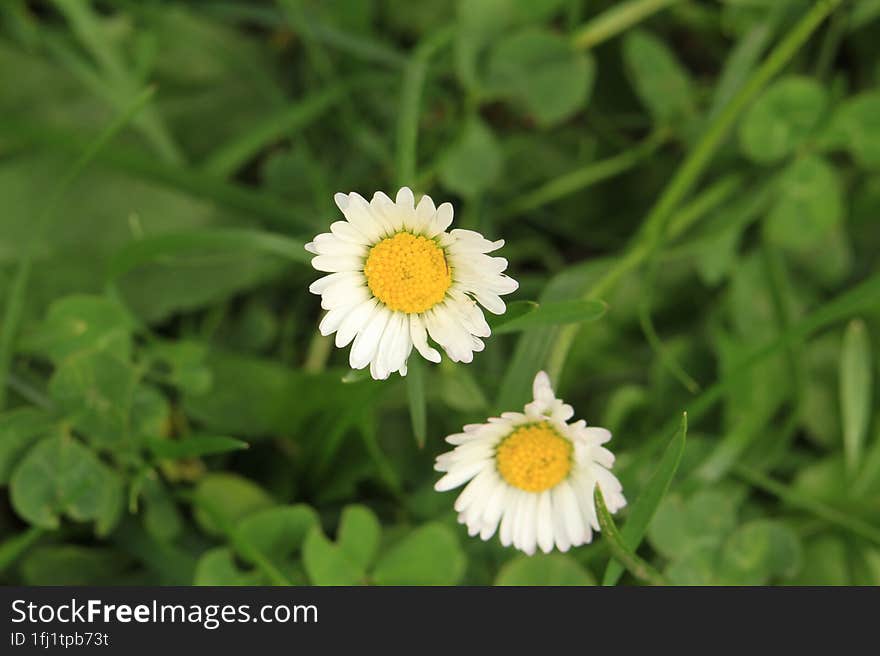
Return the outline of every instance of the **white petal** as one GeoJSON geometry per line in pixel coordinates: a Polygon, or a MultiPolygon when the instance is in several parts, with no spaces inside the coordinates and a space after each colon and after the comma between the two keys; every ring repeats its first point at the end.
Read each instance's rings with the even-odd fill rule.
{"type": "Polygon", "coordinates": [[[370,299],[357,306],[347,315],[338,328],[336,336],[335,343],[338,348],[342,348],[349,344],[361,330],[363,330],[374,313],[378,311],[379,303],[377,299],[370,299]]]}
{"type": "Polygon", "coordinates": [[[553,550],[554,543],[553,516],[550,492],[545,490],[539,494],[538,500],[536,522],[537,542],[543,552],[548,553],[553,550]]]}
{"type": "Polygon", "coordinates": [[[360,331],[355,339],[350,352],[349,360],[350,366],[354,369],[362,369],[373,360],[376,354],[381,337],[392,313],[381,305],[370,319],[364,328],[360,331]]]}
{"type": "Polygon", "coordinates": [[[466,465],[461,465],[454,468],[448,472],[439,480],[435,484],[434,489],[439,492],[447,491],[456,488],[472,478],[488,465],[488,461],[477,461],[466,465]]]}
{"type": "Polygon", "coordinates": [[[414,314],[409,315],[410,329],[410,336],[413,344],[421,356],[432,362],[439,363],[441,359],[440,353],[435,349],[429,346],[427,340],[427,333],[424,321],[421,315],[414,314]]]}
{"type": "Polygon", "coordinates": [[[449,202],[443,202],[437,209],[426,229],[426,236],[433,238],[447,229],[452,224],[454,212],[453,207],[449,202]]]}

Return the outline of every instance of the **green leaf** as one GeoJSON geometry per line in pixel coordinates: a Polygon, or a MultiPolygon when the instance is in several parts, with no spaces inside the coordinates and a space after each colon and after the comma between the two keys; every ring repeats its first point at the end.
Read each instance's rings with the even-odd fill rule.
{"type": "Polygon", "coordinates": [[[127,571],[132,565],[130,557],[123,553],[112,549],[92,546],[86,547],[75,545],[49,545],[39,547],[28,553],[21,563],[20,569],[23,583],[30,586],[118,585],[123,582],[127,571]]]}
{"type": "MultiPolygon", "coordinates": [[[[667,491],[678,468],[685,446],[687,430],[687,413],[683,413],[679,427],[668,444],[653,474],[634,503],[630,506],[626,523],[621,532],[624,544],[633,552],[637,549],[652,519],[667,491]]],[[[602,584],[606,586],[616,584],[623,572],[623,567],[613,559],[606,568],[602,584]]]]}
{"type": "Polygon", "coordinates": [[[200,586],[239,586],[260,585],[265,583],[258,571],[244,572],[236,566],[234,553],[226,547],[219,547],[207,551],[201,556],[197,564],[194,576],[193,585],[200,586]]]}
{"type": "Polygon", "coordinates": [[[844,335],[840,359],[840,401],[845,459],[848,472],[852,475],[861,467],[872,407],[872,369],[874,365],[868,332],[863,321],[854,319],[848,325],[844,335]]]}
{"type": "Polygon", "coordinates": [[[782,173],[778,181],[777,197],[765,222],[765,232],[769,240],[777,245],[799,251],[815,247],[822,244],[834,227],[841,222],[844,212],[841,184],[833,167],[819,156],[806,156],[791,163],[782,173]]]}
{"type": "Polygon", "coordinates": [[[180,439],[160,438],[147,438],[145,442],[147,447],[158,459],[183,459],[247,449],[249,444],[240,440],[223,436],[194,436],[180,439]]]}
{"type": "Polygon", "coordinates": [[[745,524],[732,534],[724,546],[721,557],[719,575],[719,583],[727,585],[765,585],[776,577],[791,578],[801,569],[802,549],[800,541],[796,533],[782,522],[760,519],[745,524]]]}
{"type": "Polygon", "coordinates": [[[800,572],[792,583],[794,585],[819,586],[844,586],[852,584],[847,554],[847,544],[843,539],[833,534],[825,534],[814,537],[805,544],[803,562],[800,572]]]}
{"type": "Polygon", "coordinates": [[[56,370],[49,383],[49,392],[60,408],[69,418],[75,428],[83,432],[93,444],[111,448],[120,448],[127,445],[130,436],[129,417],[133,402],[138,375],[131,365],[106,351],[83,351],[67,358],[56,370]]]}
{"type": "Polygon", "coordinates": [[[53,424],[52,418],[36,408],[24,407],[0,414],[0,485],[6,485],[14,468],[30,446],[39,439],[46,436],[52,428],[53,424]]]}
{"type": "Polygon", "coordinates": [[[565,38],[546,30],[537,28],[527,28],[502,38],[492,49],[489,60],[487,84],[491,90],[511,100],[536,120],[540,126],[547,127],[557,124],[569,118],[583,108],[592,89],[595,75],[595,63],[590,55],[573,51],[565,38]]]}
{"type": "Polygon", "coordinates": [[[540,304],[527,301],[518,302],[510,306],[517,306],[515,311],[493,318],[491,326],[494,333],[501,334],[527,330],[538,327],[571,324],[598,320],[606,313],[608,306],[604,301],[594,300],[577,300],[573,301],[552,301],[540,304]]]}
{"type": "Polygon", "coordinates": [[[472,374],[466,367],[456,366],[441,366],[440,392],[443,403],[453,409],[466,412],[484,410],[488,407],[489,402],[484,392],[472,374]]]}
{"type": "Polygon", "coordinates": [[[623,42],[623,55],[627,73],[640,100],[650,111],[656,121],[662,123],[676,122],[691,115],[694,111],[693,86],[688,73],[665,43],[651,33],[641,30],[633,30],[626,33],[623,42]]]}
{"type": "Polygon", "coordinates": [[[502,169],[502,152],[495,136],[489,127],[479,118],[474,117],[466,122],[460,134],[440,160],[438,173],[441,183],[451,191],[465,197],[473,197],[488,189],[497,181],[502,169]]]}
{"type": "Polygon", "coordinates": [[[564,554],[539,554],[532,556],[520,556],[506,563],[499,572],[495,582],[496,586],[588,586],[597,585],[594,577],[587,571],[572,557],[564,554]]]}
{"type": "Polygon", "coordinates": [[[169,542],[175,539],[184,528],[185,522],[177,506],[173,497],[155,471],[151,471],[148,475],[144,477],[140,493],[144,501],[144,526],[150,535],[163,542],[169,542]]]}
{"type": "Polygon", "coordinates": [[[875,91],[854,96],[844,101],[832,116],[828,127],[821,139],[821,144],[826,147],[843,148],[849,151],[856,162],[864,168],[875,169],[880,168],[880,92],[875,91]]]}
{"type": "Polygon", "coordinates": [[[664,577],[649,564],[636,555],[634,551],[627,546],[606,506],[600,486],[596,485],[593,494],[597,518],[603,535],[603,539],[608,546],[614,558],[629,571],[636,578],[652,585],[667,585],[664,577]]]}
{"type": "Polygon", "coordinates": [[[87,448],[70,436],[59,435],[46,438],[35,445],[15,469],[10,483],[12,504],[17,513],[31,524],[50,529],[58,528],[60,515],[66,515],[72,520],[81,522],[94,521],[98,535],[106,535],[117,522],[123,503],[122,483],[117,473],[109,468],[87,448]]]}
{"type": "Polygon", "coordinates": [[[39,539],[44,535],[45,531],[39,527],[33,526],[23,531],[10,536],[4,539],[0,545],[0,574],[5,573],[9,567],[13,565],[24,553],[28,552],[39,539]]]}
{"type": "Polygon", "coordinates": [[[452,530],[445,526],[437,523],[428,523],[414,530],[388,549],[379,559],[373,572],[373,579],[380,585],[454,585],[459,582],[465,570],[466,559],[452,530]]]}
{"type": "Polygon", "coordinates": [[[302,247],[304,243],[281,235],[263,231],[229,228],[213,228],[152,236],[128,242],[115,256],[110,265],[109,279],[118,287],[127,303],[138,316],[150,321],[158,321],[180,311],[199,307],[252,287],[280,274],[292,262],[307,264],[310,257],[302,247]]]}
{"type": "Polygon", "coordinates": [[[197,394],[204,394],[210,390],[212,379],[211,372],[205,362],[208,350],[204,343],[183,339],[176,341],[159,341],[149,344],[146,351],[154,366],[163,368],[167,382],[186,393],[197,394]]]}
{"type": "Polygon", "coordinates": [[[256,358],[230,352],[215,350],[208,355],[205,364],[213,381],[210,389],[202,393],[190,392],[183,395],[183,406],[188,416],[200,422],[206,432],[244,436],[249,441],[268,435],[298,435],[301,424],[308,416],[325,409],[335,412],[354,403],[361,389],[370,387],[343,384],[339,371],[313,373],[291,368],[271,359],[256,358]]]}
{"type": "Polygon", "coordinates": [[[787,77],[770,86],[755,102],[743,118],[739,130],[740,145],[744,153],[756,162],[767,163],[779,161],[791,153],[814,134],[827,109],[828,99],[826,89],[813,79],[798,77],[787,77]]]}
{"type": "Polygon", "coordinates": [[[303,547],[303,561],[307,572],[314,585],[358,585],[365,581],[367,569],[374,559],[378,549],[381,532],[381,527],[374,513],[367,507],[360,505],[349,505],[344,508],[340,518],[337,540],[335,544],[325,537],[319,526],[315,526],[309,533],[303,547]]]}
{"type": "Polygon", "coordinates": [[[352,560],[343,549],[326,538],[319,527],[315,526],[311,529],[306,538],[303,547],[303,563],[312,584],[323,586],[346,586],[363,584],[365,575],[364,568],[352,560]]]}
{"type": "Polygon", "coordinates": [[[345,553],[349,560],[362,569],[367,569],[372,563],[378,550],[381,533],[381,525],[373,512],[365,506],[359,505],[349,505],[344,508],[340,519],[338,537],[338,544],[345,553]]]}
{"type": "Polygon", "coordinates": [[[426,365],[418,355],[410,359],[406,378],[407,394],[412,428],[414,437],[419,448],[423,448],[426,442],[427,430],[426,397],[425,385],[426,365]]]}
{"type": "Polygon", "coordinates": [[[669,494],[662,500],[648,528],[648,538],[652,546],[659,552],[668,558],[673,560],[696,545],[718,547],[736,526],[737,507],[741,499],[727,488],[699,490],[687,500],[676,494],[669,494]]]}
{"type": "Polygon", "coordinates": [[[268,493],[252,481],[232,473],[211,473],[200,479],[194,493],[195,511],[195,519],[205,531],[212,534],[223,533],[249,515],[274,505],[273,500],[268,493]]]}
{"type": "Polygon", "coordinates": [[[57,363],[72,355],[85,351],[104,351],[124,360],[129,359],[131,350],[131,335],[135,327],[134,321],[123,307],[111,300],[100,296],[73,295],[62,298],[51,305],[46,318],[35,330],[23,336],[19,345],[24,350],[45,355],[57,363]]]}
{"type": "MultiPolygon", "coordinates": [[[[288,569],[295,554],[299,552],[307,535],[311,529],[320,523],[317,514],[310,506],[303,504],[274,507],[258,511],[247,516],[236,527],[237,536],[262,555],[270,560],[280,570],[288,569]]],[[[240,554],[245,560],[249,559],[249,553],[240,554]]]]}

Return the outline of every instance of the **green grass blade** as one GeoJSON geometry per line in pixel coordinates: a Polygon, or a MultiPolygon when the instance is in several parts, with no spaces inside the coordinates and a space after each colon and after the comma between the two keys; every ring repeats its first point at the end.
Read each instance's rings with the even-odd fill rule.
{"type": "MultiPolygon", "coordinates": [[[[200,172],[163,163],[141,152],[129,148],[109,147],[102,150],[96,157],[101,163],[133,177],[209,201],[280,228],[288,229],[294,227],[305,230],[313,234],[319,222],[316,214],[268,192],[226,182],[200,172]]],[[[89,144],[78,135],[46,126],[17,121],[2,121],[0,125],[0,135],[14,147],[38,146],[60,152],[79,153],[89,144]]]]}
{"type": "Polygon", "coordinates": [[[533,190],[516,197],[500,210],[499,218],[504,219],[525,213],[561,199],[630,170],[650,156],[666,141],[667,135],[664,131],[658,131],[650,136],[640,145],[597,162],[593,162],[547,182],[533,190]]]}
{"type": "Polygon", "coordinates": [[[497,317],[493,317],[490,323],[493,333],[502,334],[528,330],[539,327],[588,322],[598,320],[606,314],[608,306],[604,301],[594,300],[577,300],[571,301],[546,302],[542,304],[532,303],[524,313],[517,310],[513,315],[505,314],[497,317]]]}
{"type": "Polygon", "coordinates": [[[198,230],[160,235],[132,241],[126,244],[112,259],[109,267],[108,278],[112,281],[141,265],[187,252],[197,248],[225,249],[237,253],[250,250],[268,253],[303,264],[308,264],[312,256],[304,250],[302,241],[289,238],[282,235],[269,232],[244,229],[225,228],[221,229],[198,230]]]}
{"type": "MultiPolygon", "coordinates": [[[[69,23],[76,37],[96,62],[103,73],[110,94],[117,109],[122,110],[128,103],[130,98],[136,95],[141,83],[128,69],[122,55],[102,30],[90,1],[74,0],[52,0],[55,5],[69,23]]],[[[143,112],[134,122],[165,162],[181,165],[185,160],[184,156],[157,113],[149,107],[145,107],[143,112]]]]}
{"type": "Polygon", "coordinates": [[[221,178],[225,178],[231,175],[273,141],[302,129],[322,116],[339,102],[345,100],[352,89],[352,84],[342,83],[315,93],[270,115],[250,128],[247,132],[222,145],[208,157],[203,167],[206,173],[221,178]]]}
{"type": "Polygon", "coordinates": [[[682,0],[628,0],[615,4],[610,8],[578,29],[572,37],[573,46],[578,49],[589,49],[625,31],[634,25],[654,14],[682,0]]]}
{"type": "MultiPolygon", "coordinates": [[[[633,552],[637,549],[660,503],[668,490],[680,463],[686,443],[687,425],[687,413],[683,413],[678,429],[669,442],[657,467],[636,501],[631,506],[626,523],[621,532],[621,539],[626,548],[633,552]]],[[[608,586],[616,584],[623,572],[622,564],[613,560],[608,564],[601,584],[608,586]]]]}
{"type": "Polygon", "coordinates": [[[409,359],[406,380],[409,409],[414,437],[419,448],[423,448],[426,444],[427,426],[425,379],[425,370],[426,366],[419,355],[415,354],[409,359]]]}
{"type": "Polygon", "coordinates": [[[0,575],[4,572],[18,560],[18,558],[33,546],[46,531],[42,528],[38,527],[31,527],[18,534],[12,536],[0,543],[0,575]]]}
{"type": "Polygon", "coordinates": [[[437,31],[417,46],[404,69],[400,97],[400,106],[397,123],[396,146],[396,167],[399,186],[413,185],[416,179],[417,163],[417,141],[421,101],[430,60],[438,51],[451,42],[455,31],[451,27],[437,31]]]}
{"type": "Polygon", "coordinates": [[[192,458],[241,450],[249,448],[249,443],[237,439],[223,436],[193,436],[182,439],[173,439],[153,438],[146,440],[146,446],[156,458],[174,460],[192,458]]]}
{"type": "Polygon", "coordinates": [[[739,464],[734,471],[741,478],[753,486],[758,488],[775,496],[790,506],[803,510],[828,523],[839,527],[876,545],[880,545],[880,527],[872,525],[856,517],[851,516],[824,503],[804,496],[791,488],[776,481],[756,470],[739,464]]]}
{"type": "Polygon", "coordinates": [[[117,135],[137,114],[149,101],[155,93],[155,87],[149,87],[140,94],[123,113],[108,125],[81,153],[66,172],[51,194],[42,212],[36,219],[31,238],[24,247],[23,254],[15,273],[10,287],[0,333],[0,411],[5,407],[7,386],[6,379],[11,365],[13,344],[23,312],[26,290],[33,263],[34,246],[54,217],[64,195],[76,179],[107,143],[117,135]]]}
{"type": "Polygon", "coordinates": [[[844,451],[847,470],[853,476],[861,464],[871,413],[872,385],[872,371],[873,363],[869,338],[864,322],[860,320],[854,320],[849,323],[844,334],[840,363],[840,400],[843,430],[844,451]]]}
{"type": "Polygon", "coordinates": [[[599,524],[605,541],[608,545],[615,562],[620,563],[636,578],[652,585],[664,586],[669,584],[664,577],[654,568],[640,557],[628,546],[607,509],[600,487],[596,485],[594,493],[594,500],[599,524]]]}

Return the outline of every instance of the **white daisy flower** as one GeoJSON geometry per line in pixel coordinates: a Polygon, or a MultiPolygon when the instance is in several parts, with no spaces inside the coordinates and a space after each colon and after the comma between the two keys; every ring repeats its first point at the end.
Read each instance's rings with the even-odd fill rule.
{"type": "Polygon", "coordinates": [[[428,336],[454,361],[472,362],[474,352],[482,351],[490,330],[478,303],[494,314],[502,314],[506,308],[501,296],[517,290],[518,282],[503,274],[508,264],[507,259],[486,255],[504,245],[503,240],[489,241],[475,231],[456,229],[447,232],[453,218],[453,206],[447,202],[436,207],[427,194],[415,205],[412,191],[405,187],[398,191],[395,202],[382,192],[375,193],[370,203],[357,193],[335,194],[335,201],[347,220],[332,223],[329,233],[320,234],[304,248],[317,256],[312,259],[314,269],[330,273],[311,284],[310,291],[322,296],[321,306],[328,311],[318,326],[322,336],[336,333],[335,344],[341,348],[353,342],[348,359],[352,368],[361,369],[369,365],[372,378],[385,379],[394,371],[406,376],[406,364],[413,347],[427,360],[440,362],[440,353],[428,343],[428,336]]]}
{"type": "Polygon", "coordinates": [[[567,423],[574,413],[572,407],[554,396],[548,375],[542,371],[537,374],[533,384],[534,401],[526,405],[523,413],[507,412],[482,424],[466,425],[463,433],[448,436],[447,441],[456,448],[437,457],[435,469],[446,473],[435,485],[436,491],[447,491],[468,483],[454,504],[459,522],[467,526],[469,534],[488,540],[499,530],[501,543],[532,555],[538,547],[547,554],[556,546],[562,552],[591,541],[593,531],[600,531],[593,495],[596,484],[600,487],[609,512],[613,513],[626,505],[620,482],[610,471],[615,458],[612,453],[601,445],[611,440],[611,433],[604,428],[588,427],[583,420],[567,423]]]}

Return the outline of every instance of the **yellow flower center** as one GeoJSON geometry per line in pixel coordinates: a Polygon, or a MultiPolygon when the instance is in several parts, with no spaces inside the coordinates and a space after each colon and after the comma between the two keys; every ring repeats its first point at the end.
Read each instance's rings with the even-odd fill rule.
{"type": "Polygon", "coordinates": [[[368,285],[373,295],[391,310],[407,313],[422,313],[442,301],[452,282],[451,274],[443,251],[433,240],[405,232],[401,232],[374,245],[369,251],[364,269],[368,285]]]}
{"type": "Polygon", "coordinates": [[[552,488],[568,476],[572,466],[572,456],[573,448],[571,442],[562,436],[546,421],[517,428],[500,443],[496,451],[496,465],[499,472],[506,482],[515,487],[530,492],[539,492],[552,488]]]}

